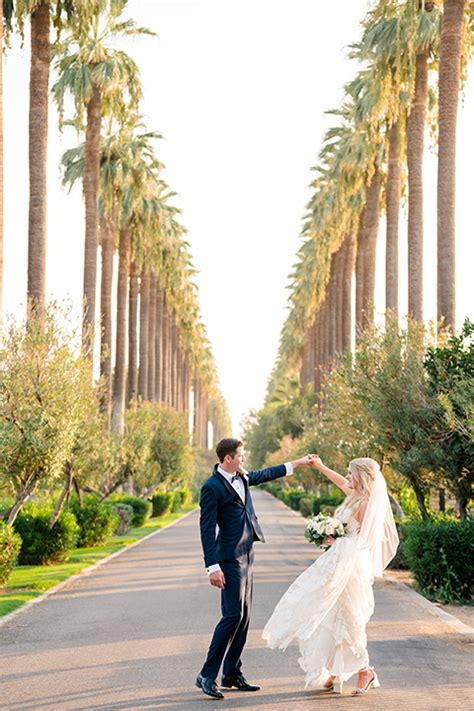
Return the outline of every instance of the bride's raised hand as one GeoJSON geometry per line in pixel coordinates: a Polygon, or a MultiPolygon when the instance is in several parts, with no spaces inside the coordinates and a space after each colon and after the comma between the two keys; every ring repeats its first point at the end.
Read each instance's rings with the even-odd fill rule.
{"type": "Polygon", "coordinates": [[[309,455],[310,459],[310,466],[311,466],[319,471],[322,466],[324,466],[320,457],[316,454],[311,454],[309,455]]]}

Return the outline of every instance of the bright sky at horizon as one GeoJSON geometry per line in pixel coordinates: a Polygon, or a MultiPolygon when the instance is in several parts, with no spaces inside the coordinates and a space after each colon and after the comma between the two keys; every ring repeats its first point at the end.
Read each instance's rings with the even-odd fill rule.
{"type": "MultiPolygon", "coordinates": [[[[156,31],[159,38],[139,38],[127,49],[140,67],[144,89],[143,113],[148,126],[165,136],[158,146],[159,159],[166,165],[165,179],[178,194],[176,203],[182,210],[195,266],[203,316],[215,356],[222,390],[229,407],[236,435],[243,414],[262,405],[268,378],[276,358],[280,330],[285,318],[288,279],[299,244],[298,237],[310,191],[308,187],[324,131],[335,119],[323,113],[340,105],[343,84],[352,78],[357,68],[347,59],[346,46],[360,37],[359,25],[370,3],[365,0],[354,0],[342,9],[339,3],[319,3],[307,0],[129,0],[129,13],[138,23],[156,31]]],[[[15,41],[4,62],[5,203],[4,309],[16,314],[25,302],[26,282],[28,190],[28,97],[29,51],[15,41]]],[[[83,237],[83,208],[80,188],[68,195],[60,186],[59,158],[64,150],[78,143],[71,129],[59,136],[56,109],[51,105],[48,162],[48,225],[47,298],[71,299],[79,315],[82,290],[83,237]]],[[[474,77],[470,77],[460,115],[458,147],[458,321],[473,313],[471,275],[474,258],[470,213],[472,186],[471,164],[474,153],[474,77]]],[[[436,270],[436,162],[434,153],[426,152],[425,318],[435,317],[436,270]]],[[[376,310],[383,311],[384,233],[382,223],[378,251],[376,310]]],[[[406,272],[406,227],[402,219],[400,254],[401,276],[406,272]]],[[[401,283],[401,312],[406,310],[406,283],[401,283]]]]}

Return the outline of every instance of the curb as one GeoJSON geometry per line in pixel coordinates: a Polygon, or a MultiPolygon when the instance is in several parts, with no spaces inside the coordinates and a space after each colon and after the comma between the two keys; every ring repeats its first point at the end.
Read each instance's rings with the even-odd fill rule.
{"type": "MultiPolygon", "coordinates": [[[[398,580],[387,571],[385,571],[382,580],[386,581],[402,590],[411,597],[413,603],[441,620],[452,629],[452,631],[467,638],[466,641],[474,641],[474,628],[464,623],[453,615],[445,611],[417,592],[410,586],[398,580]]],[[[264,492],[280,503],[286,508],[297,516],[303,518],[300,513],[294,510],[269,492],[264,492]]]]}
{"type": "Polygon", "coordinates": [[[424,609],[432,615],[440,619],[456,633],[472,639],[474,642],[474,628],[464,623],[453,615],[440,608],[435,604],[420,594],[410,586],[398,580],[385,571],[383,579],[402,590],[411,597],[412,601],[419,607],[424,609]]]}
{"type": "Polygon", "coordinates": [[[60,590],[64,587],[84,576],[92,573],[98,568],[106,563],[138,545],[182,521],[195,512],[198,508],[195,508],[169,524],[128,545],[100,560],[90,566],[62,581],[38,596],[28,601],[13,611],[1,617],[0,618],[0,627],[4,626],[13,619],[60,590]]]}

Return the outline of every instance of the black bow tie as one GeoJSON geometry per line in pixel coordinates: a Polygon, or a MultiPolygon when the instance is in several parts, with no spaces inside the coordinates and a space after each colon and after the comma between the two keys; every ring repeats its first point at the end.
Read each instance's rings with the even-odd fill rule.
{"type": "Polygon", "coordinates": [[[238,471],[236,474],[232,476],[231,482],[232,484],[237,480],[239,479],[241,475],[240,474],[238,471]]]}

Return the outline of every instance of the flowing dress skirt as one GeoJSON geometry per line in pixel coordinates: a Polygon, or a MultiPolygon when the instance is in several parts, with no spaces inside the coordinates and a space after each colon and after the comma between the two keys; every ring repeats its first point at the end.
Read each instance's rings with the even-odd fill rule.
{"type": "Polygon", "coordinates": [[[298,644],[301,655],[299,663],[305,673],[305,687],[322,686],[330,675],[335,676],[341,684],[355,673],[369,664],[367,648],[366,625],[374,610],[374,599],[367,551],[358,548],[358,536],[354,533],[337,539],[332,546],[298,577],[281,598],[264,629],[263,636],[269,647],[284,649],[295,640],[298,644]]]}

